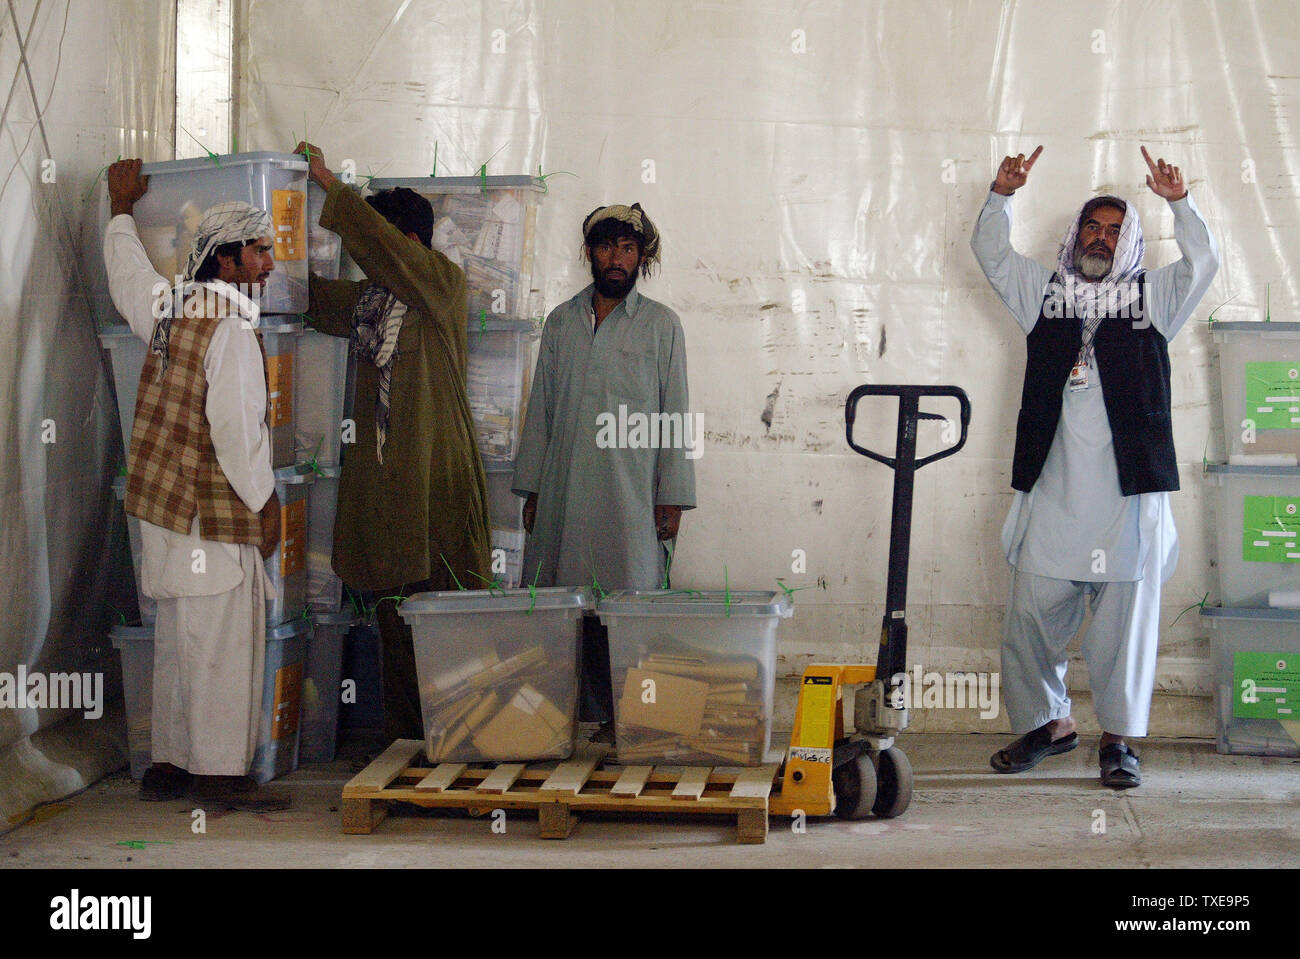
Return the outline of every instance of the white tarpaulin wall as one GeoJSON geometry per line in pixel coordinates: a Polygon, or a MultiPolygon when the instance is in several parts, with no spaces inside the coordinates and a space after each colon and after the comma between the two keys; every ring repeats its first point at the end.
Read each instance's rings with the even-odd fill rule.
{"type": "MultiPolygon", "coordinates": [[[[1206,319],[1211,308],[1232,297],[1218,319],[1259,319],[1267,283],[1274,319],[1294,319],[1298,281],[1286,258],[1300,234],[1296,109],[1300,99],[1300,31],[1290,2],[864,2],[663,2],[567,0],[465,3],[405,0],[325,5],[246,0],[238,7],[238,143],[241,150],[286,150],[304,135],[322,146],[335,169],[350,158],[361,175],[474,174],[554,173],[540,220],[541,303],[548,310],[588,281],[577,255],[580,219],[599,203],[641,201],[664,232],[664,271],[642,289],[679,311],[687,334],[693,409],[704,413],[707,445],[698,466],[699,508],[683,519],[675,585],[751,587],[822,584],[797,595],[797,615],[780,630],[782,669],[791,675],[812,659],[873,662],[885,588],[891,473],[847,450],[842,403],[860,382],[953,383],[969,391],[975,414],[966,450],[918,474],[909,596],[910,660],[931,669],[995,670],[1007,579],[997,534],[1010,500],[1009,466],[1024,338],[978,272],[967,241],[996,164],[1004,153],[1047,148],[1016,203],[1015,242],[1021,251],[1050,263],[1070,214],[1087,195],[1106,190],[1134,200],[1145,222],[1148,267],[1176,258],[1170,213],[1144,186],[1139,143],[1179,164],[1223,249],[1220,276],[1171,351],[1183,492],[1174,496],[1183,560],[1166,590],[1160,673],[1152,734],[1211,733],[1207,634],[1194,612],[1170,626],[1180,609],[1215,591],[1212,501],[1199,465],[1222,451],[1217,375],[1206,319]]],[[[128,598],[120,521],[107,484],[121,457],[111,396],[94,337],[95,314],[104,310],[94,177],[114,156],[172,157],[174,10],[165,0],[5,0],[0,12],[0,92],[7,97],[0,146],[0,319],[8,347],[0,356],[0,547],[6,560],[0,672],[22,663],[72,669],[102,650],[113,597],[128,598]],[[14,18],[29,52],[31,85],[20,62],[14,18]],[[57,159],[57,184],[41,183],[41,161],[57,159]],[[58,442],[41,443],[43,421],[54,420],[58,442]]],[[[63,714],[0,711],[0,799],[11,809],[76,786],[97,771],[73,755],[103,725],[82,725],[47,748],[33,731],[63,714]]],[[[892,442],[892,408],[863,409],[863,439],[877,446],[892,442]]],[[[989,730],[996,724],[936,712],[920,727],[989,730]]],[[[921,444],[939,445],[938,426],[929,425],[921,444]]]]}
{"type": "Polygon", "coordinates": [[[83,787],[124,762],[125,740],[117,659],[105,638],[109,623],[135,612],[124,520],[109,484],[123,457],[110,381],[101,359],[96,324],[111,319],[100,252],[99,191],[92,186],[104,165],[119,155],[163,159],[172,155],[174,5],[164,0],[6,0],[0,7],[0,326],[0,502],[0,671],[14,677],[19,666],[46,673],[105,672],[105,694],[119,700],[97,721],[68,710],[0,708],[0,816],[83,787]]]}
{"type": "MultiPolygon", "coordinates": [[[[1166,585],[1158,690],[1204,697],[1211,693],[1207,631],[1193,610],[1171,627],[1181,608],[1216,595],[1212,503],[1200,464],[1223,449],[1208,311],[1232,297],[1216,319],[1260,319],[1266,283],[1275,320],[1293,318],[1300,280],[1286,258],[1300,239],[1299,77],[1300,37],[1292,2],[863,2],[663,2],[560,0],[456,4],[424,0],[379,0],[304,18],[296,5],[251,0],[242,41],[241,142],[248,149],[288,149],[305,129],[335,167],[350,158],[361,175],[416,176],[438,174],[501,174],[555,172],[542,212],[540,251],[546,310],[589,282],[577,253],[581,218],[599,203],[640,201],[664,233],[664,272],[641,288],[679,311],[687,334],[692,406],[704,414],[706,450],[697,464],[700,508],[684,516],[673,585],[731,588],[824,583],[798,594],[796,616],[781,629],[782,669],[793,674],[811,659],[872,662],[883,610],[892,474],[847,449],[842,405],[860,382],[953,383],[968,391],[975,413],[966,450],[918,474],[909,588],[910,657],[930,669],[996,670],[1008,574],[997,536],[1010,502],[1010,461],[1025,338],[982,278],[967,242],[1000,157],[1046,145],[1016,208],[1014,240],[1020,251],[1050,264],[1072,213],[1089,194],[1112,191],[1136,202],[1145,226],[1149,268],[1177,258],[1168,206],[1145,188],[1140,144],[1180,165],[1222,248],[1222,268],[1208,296],[1171,348],[1182,492],[1173,497],[1183,548],[1177,575],[1166,585]],[[807,572],[791,572],[797,549],[807,551],[807,572]],[[777,392],[769,426],[761,419],[770,394],[777,392]]],[[[1213,734],[1209,700],[1157,697],[1153,734],[1213,734]]],[[[859,434],[892,449],[894,408],[888,403],[861,414],[877,427],[859,434]]],[[[1076,651],[1070,685],[1087,688],[1076,651]]],[[[940,445],[939,425],[929,424],[921,444],[940,445]]],[[[962,716],[957,728],[1004,728],[962,716]]]]}

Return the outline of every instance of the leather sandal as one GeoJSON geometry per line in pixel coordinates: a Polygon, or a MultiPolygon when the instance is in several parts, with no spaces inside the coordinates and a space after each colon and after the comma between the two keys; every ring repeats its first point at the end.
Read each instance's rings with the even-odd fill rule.
{"type": "Polygon", "coordinates": [[[1103,785],[1117,789],[1131,788],[1141,785],[1139,756],[1125,744],[1112,743],[1099,749],[1100,780],[1103,785]]]}
{"type": "Polygon", "coordinates": [[[998,773],[1018,773],[1032,768],[1048,756],[1065,753],[1076,748],[1078,741],[1077,733],[1073,732],[1057,740],[1051,740],[1050,722],[1026,734],[992,756],[990,760],[991,767],[998,773]]]}

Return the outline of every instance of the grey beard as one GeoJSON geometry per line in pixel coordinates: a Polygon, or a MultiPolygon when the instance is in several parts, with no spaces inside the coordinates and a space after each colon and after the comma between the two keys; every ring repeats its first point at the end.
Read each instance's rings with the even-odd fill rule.
{"type": "Polygon", "coordinates": [[[1077,257],[1075,264],[1077,270],[1084,279],[1090,282],[1096,282],[1106,277],[1111,270],[1113,258],[1096,254],[1085,253],[1077,257]]]}

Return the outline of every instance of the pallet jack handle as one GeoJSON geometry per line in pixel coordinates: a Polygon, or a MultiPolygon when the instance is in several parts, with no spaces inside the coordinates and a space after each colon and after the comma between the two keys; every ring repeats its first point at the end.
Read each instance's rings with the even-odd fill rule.
{"type": "Polygon", "coordinates": [[[889,685],[906,667],[907,630],[905,614],[915,470],[959,451],[966,442],[971,412],[969,400],[962,388],[951,386],[889,385],[860,385],[852,391],[846,403],[846,435],[851,449],[894,469],[894,480],[889,559],[886,593],[886,611],[882,625],[876,677],[889,685]],[[858,401],[867,396],[892,396],[898,398],[898,422],[895,455],[889,458],[860,446],[852,439],[858,401]],[[955,397],[960,403],[961,434],[956,444],[922,459],[916,460],[917,422],[922,419],[946,421],[944,416],[919,411],[920,398],[935,397],[955,397]]]}
{"type": "Polygon", "coordinates": [[[971,413],[970,401],[963,389],[954,386],[868,385],[857,386],[850,394],[846,403],[846,436],[849,446],[854,450],[893,469],[897,469],[897,454],[908,444],[914,457],[917,419],[947,420],[942,415],[918,411],[921,397],[955,397],[960,403],[961,435],[956,445],[914,462],[912,468],[917,469],[958,452],[966,442],[971,413]],[[899,441],[895,457],[887,457],[860,446],[853,441],[853,432],[858,402],[865,396],[893,396],[899,398],[899,441]]]}

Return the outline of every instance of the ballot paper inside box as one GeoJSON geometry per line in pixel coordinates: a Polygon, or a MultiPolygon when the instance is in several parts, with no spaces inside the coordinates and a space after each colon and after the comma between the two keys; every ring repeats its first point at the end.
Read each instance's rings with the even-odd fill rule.
{"type": "Polygon", "coordinates": [[[476,440],[485,468],[490,470],[513,467],[525,413],[530,377],[530,343],[535,334],[532,322],[490,320],[473,324],[469,331],[469,351],[467,377],[467,394],[475,426],[476,440]]]}
{"type": "Polygon", "coordinates": [[[1300,608],[1243,608],[1205,607],[1200,613],[1210,628],[1211,663],[1213,667],[1217,729],[1217,750],[1222,753],[1300,758],[1300,608]]]}
{"type": "Polygon", "coordinates": [[[540,589],[470,590],[418,594],[401,603],[400,613],[412,629],[428,759],[432,762],[525,761],[567,757],[572,754],[578,682],[578,639],[583,611],[592,605],[586,589],[544,588],[540,589]]]}
{"type": "Polygon", "coordinates": [[[533,274],[537,208],[545,189],[541,180],[527,176],[490,176],[482,177],[429,177],[374,179],[371,183],[372,192],[402,186],[425,196],[433,206],[434,220],[432,246],[465,270],[468,291],[468,319],[473,323],[485,318],[520,319],[534,315],[533,274]]]}
{"type": "MultiPolygon", "coordinates": [[[[142,173],[149,177],[148,190],[133,206],[136,229],[153,268],[171,284],[183,272],[196,229],[204,213],[219,202],[242,201],[267,212],[272,218],[275,266],[257,303],[264,314],[299,314],[308,308],[307,162],[301,155],[257,152],[143,164],[142,173]]],[[[103,201],[107,213],[107,189],[103,201]]]]}
{"type": "Polygon", "coordinates": [[[608,628],[619,762],[626,764],[728,765],[749,766],[763,764],[770,742],[774,684],[776,624],[793,613],[788,597],[770,592],[615,591],[598,604],[599,615],[608,628]]]}

